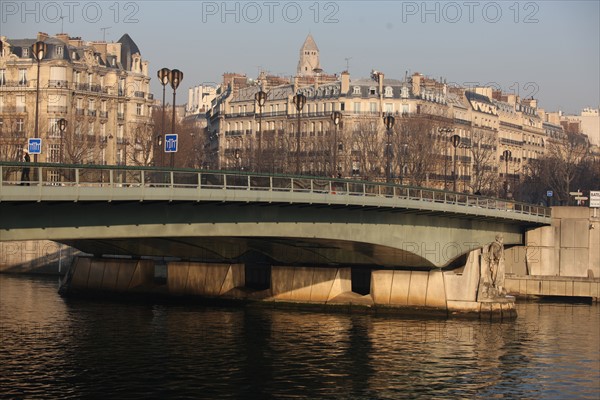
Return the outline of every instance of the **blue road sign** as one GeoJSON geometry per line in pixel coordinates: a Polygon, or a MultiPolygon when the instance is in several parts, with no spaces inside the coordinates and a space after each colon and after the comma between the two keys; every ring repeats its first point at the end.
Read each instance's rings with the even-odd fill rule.
{"type": "Polygon", "coordinates": [[[176,134],[166,134],[165,137],[165,146],[164,151],[169,153],[170,152],[177,152],[178,148],[178,135],[176,134]]]}
{"type": "Polygon", "coordinates": [[[547,192],[547,197],[553,197],[553,191],[549,190],[547,192]]]}
{"type": "Polygon", "coordinates": [[[35,155],[36,154],[41,154],[42,143],[42,139],[40,138],[29,138],[28,141],[28,150],[29,154],[35,155]]]}

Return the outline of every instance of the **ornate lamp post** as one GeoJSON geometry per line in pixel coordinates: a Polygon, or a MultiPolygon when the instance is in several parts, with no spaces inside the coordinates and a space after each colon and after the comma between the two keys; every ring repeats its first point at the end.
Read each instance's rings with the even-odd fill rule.
{"type": "MultiPolygon", "coordinates": [[[[40,75],[40,64],[46,52],[47,48],[46,44],[42,41],[36,41],[32,46],[32,52],[37,61],[37,70],[36,93],[36,98],[35,121],[35,130],[34,128],[35,137],[38,138],[39,136],[39,97],[40,75]]],[[[37,154],[34,154],[34,162],[37,162],[37,154]]]]}
{"type": "Polygon", "coordinates": [[[505,197],[508,198],[508,165],[509,159],[512,155],[511,151],[507,149],[503,151],[503,156],[505,163],[505,176],[504,185],[505,193],[505,197]]]}
{"type": "Polygon", "coordinates": [[[333,165],[332,167],[333,177],[337,177],[339,172],[338,167],[337,157],[338,151],[338,145],[337,134],[338,126],[342,118],[342,113],[339,111],[334,111],[331,116],[334,126],[334,136],[333,159],[333,165]]]}
{"type": "Polygon", "coordinates": [[[301,169],[300,168],[300,150],[301,122],[300,120],[301,116],[301,112],[306,102],[306,96],[299,92],[293,97],[293,102],[296,106],[298,119],[297,126],[297,137],[296,160],[296,174],[300,174],[301,169]]]}
{"type": "Polygon", "coordinates": [[[258,140],[258,150],[257,165],[257,169],[259,172],[263,169],[261,168],[262,158],[262,109],[266,101],[267,95],[261,88],[255,95],[255,100],[259,108],[259,115],[258,134],[257,132],[258,140]]]}
{"type": "Polygon", "coordinates": [[[68,123],[64,118],[62,118],[57,121],[57,125],[59,129],[60,135],[60,163],[63,163],[63,141],[64,133],[67,127],[68,123]]]}
{"type": "MultiPolygon", "coordinates": [[[[448,158],[447,150],[447,146],[445,146],[444,170],[444,190],[447,190],[447,156],[448,158]]],[[[448,134],[454,132],[454,128],[452,128],[443,127],[438,129],[438,131],[441,135],[448,134]]]]}
{"type": "MultiPolygon", "coordinates": [[[[171,134],[175,134],[175,126],[176,104],[176,90],[183,78],[183,74],[179,69],[175,69],[170,71],[169,76],[169,80],[170,84],[173,89],[173,108],[172,115],[171,134]]],[[[174,153],[171,153],[171,158],[170,162],[171,168],[174,167],[174,153]]]]}
{"type": "Polygon", "coordinates": [[[169,82],[169,78],[170,70],[167,68],[161,68],[157,73],[159,81],[163,87],[162,108],[162,117],[161,130],[157,138],[157,143],[159,144],[160,158],[160,166],[163,166],[164,149],[162,147],[162,136],[164,135],[165,123],[165,90],[166,86],[169,82]]]}
{"type": "Polygon", "coordinates": [[[460,136],[455,134],[451,138],[451,142],[454,148],[453,167],[453,191],[456,192],[457,171],[456,170],[456,149],[459,145],[461,141],[461,137],[460,136]]]}
{"type": "Polygon", "coordinates": [[[391,141],[392,129],[394,125],[395,121],[394,117],[388,114],[383,118],[387,133],[386,148],[386,181],[390,183],[391,177],[391,141]]]}

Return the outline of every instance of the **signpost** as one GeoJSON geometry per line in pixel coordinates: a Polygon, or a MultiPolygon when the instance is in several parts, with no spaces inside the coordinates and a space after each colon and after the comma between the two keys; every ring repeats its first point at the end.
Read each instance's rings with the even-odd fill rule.
{"type": "Polygon", "coordinates": [[[41,153],[42,143],[42,139],[40,138],[29,138],[28,141],[28,150],[29,154],[34,155],[42,154],[41,153]]]}
{"type": "Polygon", "coordinates": [[[176,134],[169,134],[165,135],[165,146],[164,151],[168,153],[173,153],[177,152],[178,148],[178,135],[176,134]]]}
{"type": "Polygon", "coordinates": [[[165,152],[167,153],[171,153],[170,158],[170,165],[172,169],[174,166],[174,153],[176,153],[178,149],[178,135],[176,134],[166,134],[165,137],[165,152]]]}
{"type": "Polygon", "coordinates": [[[590,191],[589,198],[590,198],[589,207],[594,208],[600,208],[600,191],[590,191]]]}

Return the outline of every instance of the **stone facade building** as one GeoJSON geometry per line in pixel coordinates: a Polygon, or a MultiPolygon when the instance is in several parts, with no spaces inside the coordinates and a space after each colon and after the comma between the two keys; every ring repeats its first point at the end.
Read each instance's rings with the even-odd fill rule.
{"type": "Polygon", "coordinates": [[[310,34],[301,49],[296,77],[285,82],[278,82],[263,74],[255,81],[245,80],[246,84],[226,85],[207,112],[212,168],[246,169],[288,173],[297,172],[296,164],[300,164],[300,173],[373,179],[382,179],[389,165],[391,181],[431,186],[469,192],[506,193],[517,184],[529,161],[542,155],[549,140],[558,139],[564,133],[561,125],[546,118],[534,99],[524,99],[489,88],[450,87],[444,82],[428,78],[418,73],[399,79],[386,78],[382,72],[373,71],[370,77],[353,79],[346,70],[339,75],[321,75],[318,49],[310,34]],[[299,118],[293,99],[298,92],[306,95],[306,101],[299,118]],[[395,124],[391,131],[387,130],[382,118],[386,115],[394,116],[395,124]],[[267,94],[266,101],[262,109],[257,105],[256,96],[261,89],[267,94]],[[336,128],[331,117],[334,111],[340,111],[343,117],[336,128]],[[452,144],[453,135],[460,137],[452,144]]]}
{"type": "Polygon", "coordinates": [[[142,59],[140,50],[127,33],[114,43],[100,42],[88,42],[61,33],[53,37],[40,32],[36,39],[19,39],[0,37],[2,47],[0,55],[0,143],[2,160],[20,160],[28,138],[38,137],[42,138],[42,150],[36,161],[47,162],[147,165],[152,156],[151,137],[153,128],[152,115],[153,96],[149,91],[148,62],[142,59]],[[39,64],[39,79],[38,83],[38,61],[32,53],[32,46],[37,40],[46,44],[46,52],[39,64]],[[35,131],[36,97],[39,92],[38,132],[35,131]],[[59,119],[64,119],[68,122],[65,131],[61,133],[57,125],[59,119]]]}

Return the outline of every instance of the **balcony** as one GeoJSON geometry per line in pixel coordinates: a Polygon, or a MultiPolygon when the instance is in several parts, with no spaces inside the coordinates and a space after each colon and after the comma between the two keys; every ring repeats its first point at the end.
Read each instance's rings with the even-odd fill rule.
{"type": "Polygon", "coordinates": [[[68,85],[68,81],[64,80],[49,80],[48,83],[48,88],[62,88],[67,89],[68,85]]]}
{"type": "Polygon", "coordinates": [[[153,94],[152,93],[148,93],[147,95],[147,99],[149,100],[153,100],[154,98],[153,94]]]}
{"type": "Polygon", "coordinates": [[[89,89],[89,85],[84,83],[76,83],[75,88],[76,86],[76,90],[83,91],[88,91],[89,89]]]}
{"type": "Polygon", "coordinates": [[[97,84],[93,84],[95,85],[91,85],[90,90],[93,92],[101,92],[101,86],[97,84]]]}
{"type": "Polygon", "coordinates": [[[52,113],[67,113],[67,106],[60,106],[52,105],[48,105],[47,108],[47,112],[52,113]]]}
{"type": "Polygon", "coordinates": [[[107,119],[108,117],[108,112],[106,111],[100,111],[99,115],[101,119],[102,118],[107,119]]]}
{"type": "Polygon", "coordinates": [[[88,134],[86,138],[87,142],[90,143],[95,143],[96,141],[96,136],[92,134],[88,134]]]}
{"type": "Polygon", "coordinates": [[[145,93],[141,91],[135,91],[134,93],[134,97],[139,98],[143,98],[141,99],[145,98],[145,93]]]}
{"type": "Polygon", "coordinates": [[[124,112],[119,112],[117,113],[117,117],[119,120],[123,120],[124,118],[124,112]]]}
{"type": "Polygon", "coordinates": [[[78,115],[83,115],[85,114],[85,110],[81,108],[77,108],[75,111],[75,114],[78,115]]]}

